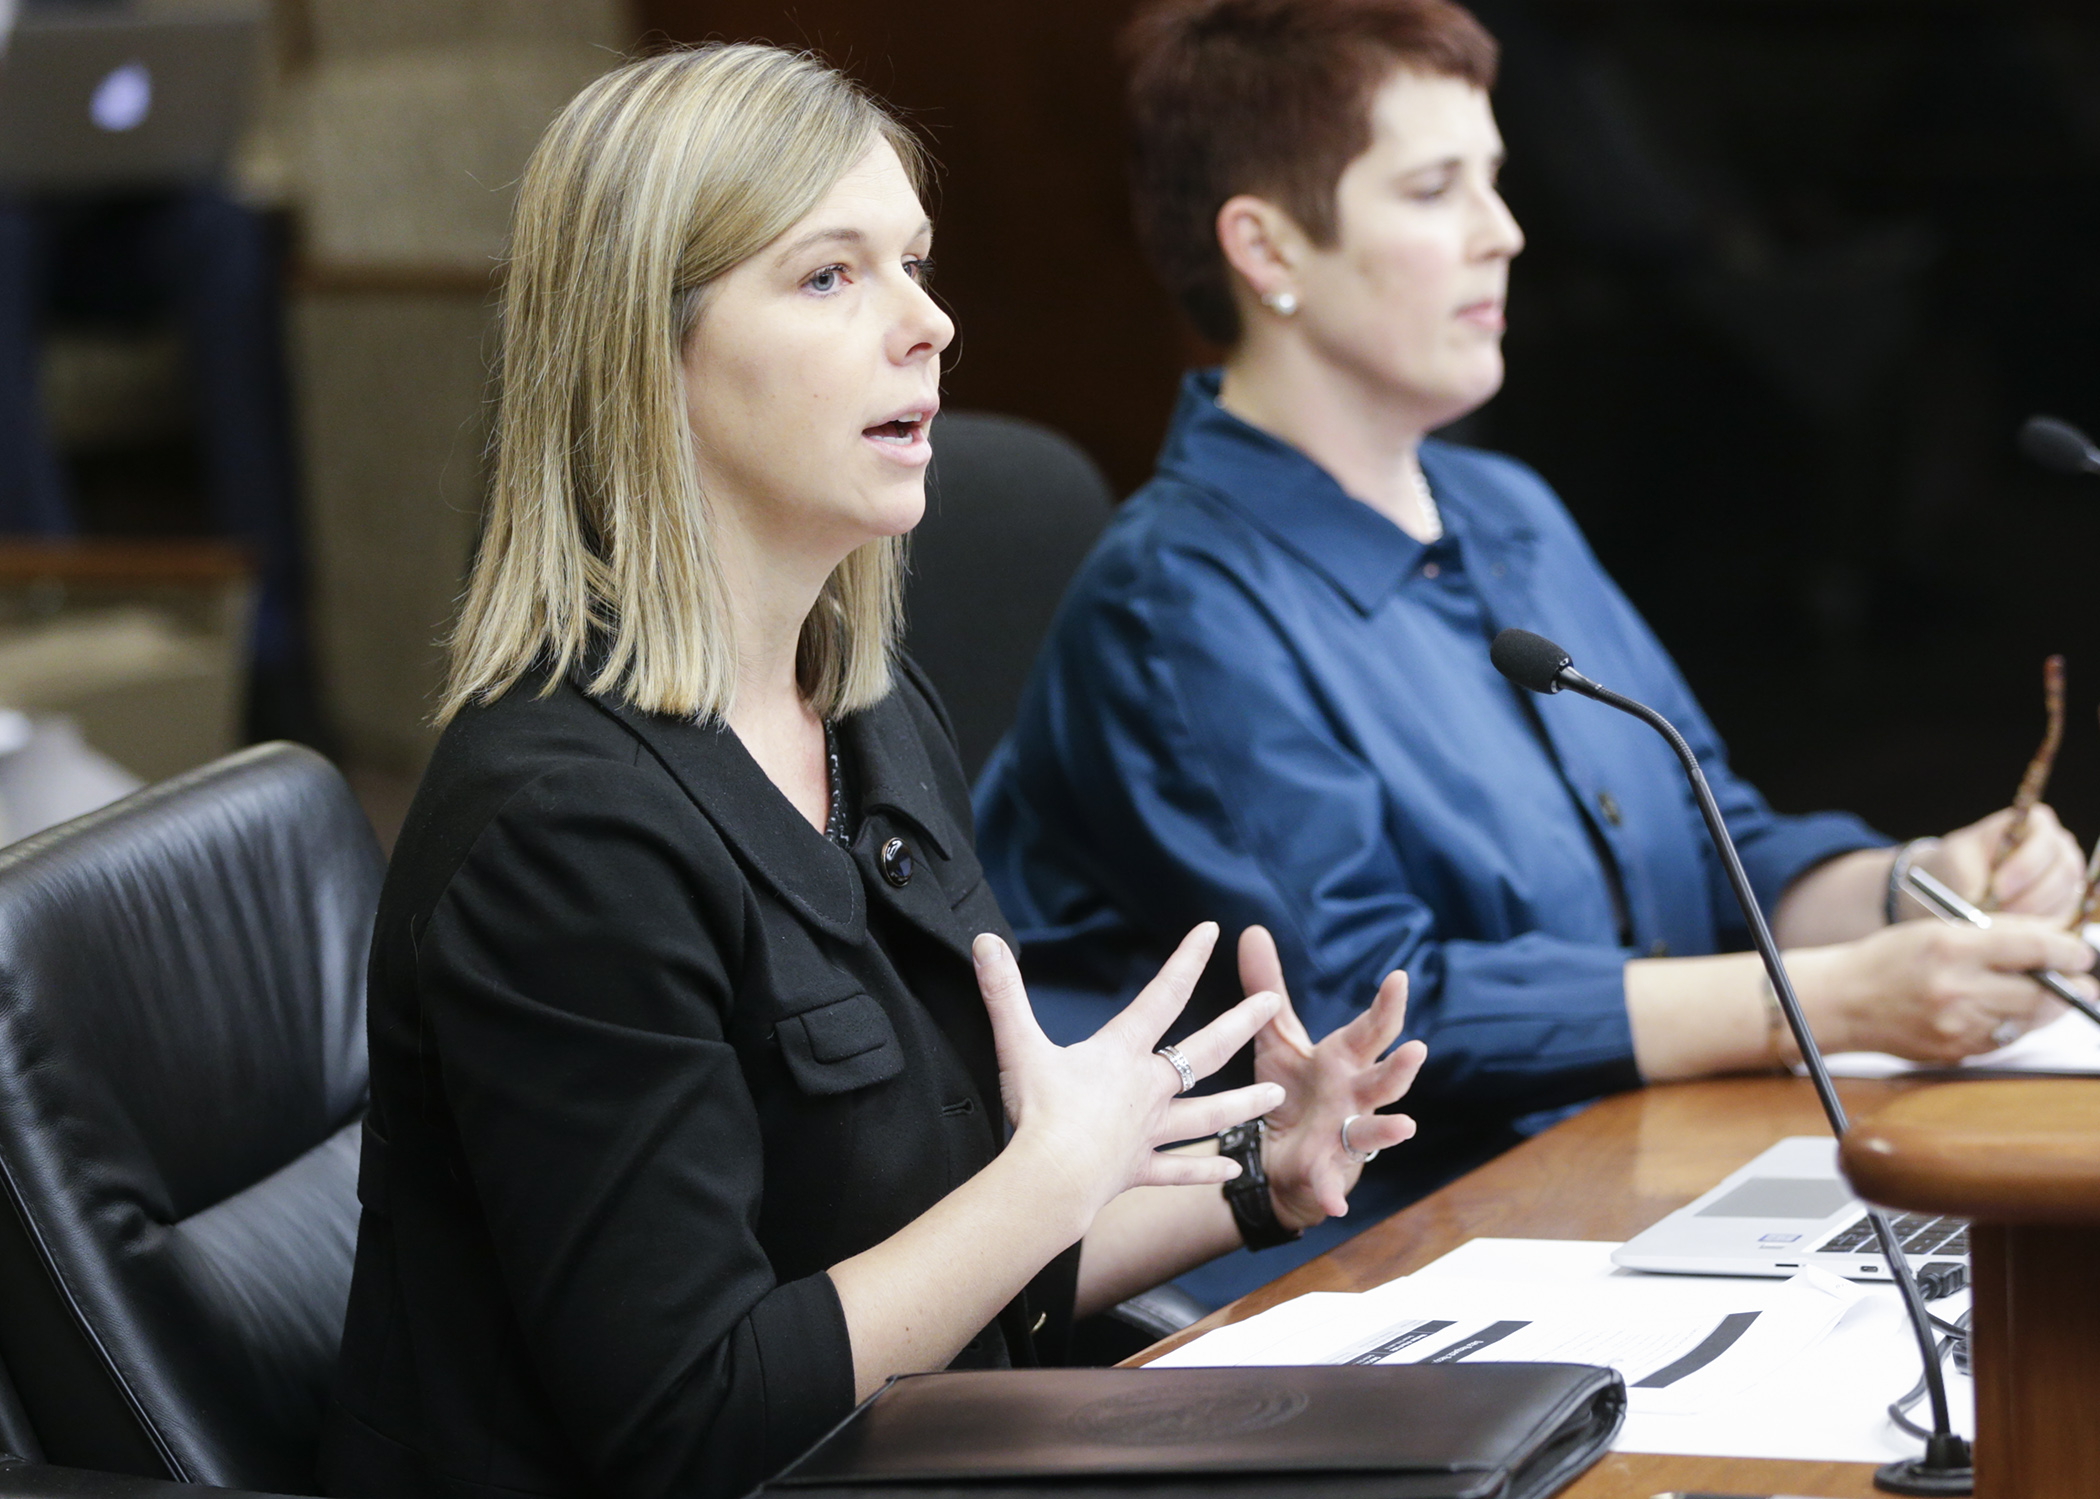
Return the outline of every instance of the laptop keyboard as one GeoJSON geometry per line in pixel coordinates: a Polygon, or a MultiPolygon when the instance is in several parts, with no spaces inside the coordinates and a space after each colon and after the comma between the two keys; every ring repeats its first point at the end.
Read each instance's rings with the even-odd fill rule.
{"type": "MultiPolygon", "coordinates": [[[[1967,1221],[1958,1218],[1919,1214],[1903,1214],[1891,1219],[1891,1227],[1907,1257],[1920,1255],[1965,1256],[1969,1251],[1967,1221]]],[[[1880,1254],[1880,1247],[1870,1221],[1864,1216],[1818,1247],[1817,1253],[1880,1254]]]]}

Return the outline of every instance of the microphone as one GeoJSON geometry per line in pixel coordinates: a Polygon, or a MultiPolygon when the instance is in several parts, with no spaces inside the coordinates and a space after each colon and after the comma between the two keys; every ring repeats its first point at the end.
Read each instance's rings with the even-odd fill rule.
{"type": "MultiPolygon", "coordinates": [[[[1720,811],[1694,752],[1671,722],[1653,708],[1604,687],[1574,669],[1569,654],[1552,641],[1526,630],[1504,629],[1491,644],[1491,661],[1514,684],[1544,695],[1571,690],[1640,719],[1669,742],[1689,780],[1707,828],[1834,1135],[1842,1139],[1850,1125],[1720,811]]],[[[1914,1274],[1884,1212],[1869,1204],[1866,1212],[1900,1292],[1922,1355],[1934,1426],[1923,1457],[1888,1463],[1876,1471],[1875,1486],[1889,1492],[1908,1495],[1968,1495],[1974,1490],[1970,1445],[1953,1432],[1934,1330],[1914,1274]]]]}
{"type": "Polygon", "coordinates": [[[2100,450],[2077,428],[2059,419],[2044,415],[2035,415],[2024,422],[2019,430],[2017,444],[2022,455],[2043,468],[2066,474],[2100,474],[2100,450]]]}
{"type": "Polygon", "coordinates": [[[1513,628],[1500,631],[1491,644],[1491,661],[1499,672],[1514,683],[1536,693],[1550,696],[1570,687],[1587,695],[1603,689],[1572,669],[1572,657],[1552,640],[1528,631],[1513,628]]]}

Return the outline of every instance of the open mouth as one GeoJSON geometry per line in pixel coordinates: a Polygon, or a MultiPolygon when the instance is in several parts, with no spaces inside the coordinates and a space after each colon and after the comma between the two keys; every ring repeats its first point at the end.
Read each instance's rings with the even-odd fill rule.
{"type": "Polygon", "coordinates": [[[916,464],[925,462],[930,454],[929,428],[938,408],[929,407],[907,412],[863,429],[863,437],[892,454],[898,459],[916,464]]]}

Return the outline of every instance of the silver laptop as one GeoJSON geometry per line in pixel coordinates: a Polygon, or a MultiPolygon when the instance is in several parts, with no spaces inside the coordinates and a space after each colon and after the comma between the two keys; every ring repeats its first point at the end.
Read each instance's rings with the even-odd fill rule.
{"type": "MultiPolygon", "coordinates": [[[[1782,1140],[1695,1201],[1676,1211],[1614,1251],[1612,1261],[1628,1269],[1669,1273],[1790,1276],[1809,1266],[1857,1280],[1889,1280],[1890,1274],[1862,1206],[1839,1172],[1835,1139],[1809,1135],[1782,1140]]],[[[1964,1220],[1904,1213],[1890,1220],[1913,1270],[1935,1262],[1964,1262],[1968,1253],[1967,1224],[1964,1220]]]]}
{"type": "Polygon", "coordinates": [[[187,185],[211,180],[221,171],[245,118],[259,52],[260,7],[244,5],[192,12],[136,11],[127,6],[23,9],[0,63],[0,191],[28,193],[187,185]]]}

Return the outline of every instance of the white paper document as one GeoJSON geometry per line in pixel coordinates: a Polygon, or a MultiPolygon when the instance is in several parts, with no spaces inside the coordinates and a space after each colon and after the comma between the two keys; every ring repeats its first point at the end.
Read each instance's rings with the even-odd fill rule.
{"type": "Polygon", "coordinates": [[[2100,1026],[2077,1012],[2068,1012],[2024,1035],[2004,1048],[1968,1057],[1956,1068],[1914,1063],[1887,1054],[1866,1052],[1838,1053],[1825,1059],[1834,1076],[1879,1078],[1919,1071],[1950,1071],[1971,1070],[2083,1075],[2100,1074],[2100,1026]]]}
{"type": "Polygon", "coordinates": [[[1610,1365],[1626,1379],[1631,1411],[1699,1412],[1804,1355],[1828,1335],[1860,1294],[1850,1283],[1815,1270],[1786,1281],[1694,1280],[1652,1286],[1639,1281],[1608,1282],[1574,1294],[1563,1284],[1410,1276],[1362,1294],[1300,1298],[1226,1332],[1195,1341],[1157,1362],[1168,1367],[1224,1362],[1240,1364],[1356,1364],[1486,1362],[1559,1362],[1610,1365]]]}
{"type": "MultiPolygon", "coordinates": [[[[1857,1285],[1813,1270],[1791,1280],[1645,1275],[1617,1270],[1607,1258],[1615,1245],[1558,1241],[1475,1240],[1417,1273],[1363,1293],[1315,1293],[1202,1337],[1156,1361],[1154,1367],[1362,1362],[1552,1361],[1609,1364],[1628,1382],[1629,1415],[1616,1450],[1701,1455],[1876,1461],[1913,1454],[1918,1444],[1889,1423],[1884,1407],[1916,1381],[1919,1355],[1892,1288],[1857,1285]]],[[[1968,1384],[1950,1372],[1950,1396],[1960,1386],[1961,1427],[1967,1430],[1968,1384]]]]}

